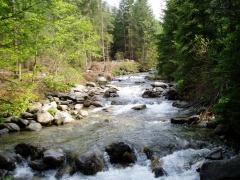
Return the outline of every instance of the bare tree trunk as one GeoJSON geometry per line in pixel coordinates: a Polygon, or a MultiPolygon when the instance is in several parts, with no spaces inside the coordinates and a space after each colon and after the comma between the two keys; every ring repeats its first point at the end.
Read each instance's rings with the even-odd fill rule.
{"type": "Polygon", "coordinates": [[[102,53],[104,64],[104,70],[105,68],[106,64],[105,60],[106,62],[105,55],[105,49],[104,34],[104,29],[103,14],[103,10],[102,3],[100,0],[101,5],[100,3],[101,13],[101,32],[102,46],[102,53]]]}
{"type": "Polygon", "coordinates": [[[126,33],[125,22],[124,25],[124,58],[126,58],[127,50],[127,40],[126,33]]]}
{"type": "Polygon", "coordinates": [[[35,50],[34,63],[33,68],[32,81],[33,83],[35,78],[36,73],[37,61],[37,54],[38,56],[37,50],[35,50]]]}
{"type": "MultiPolygon", "coordinates": [[[[18,57],[17,56],[17,55],[15,56],[17,57],[16,61],[16,75],[17,75],[19,80],[21,80],[21,73],[22,75],[21,69],[22,69],[20,61],[18,57]]],[[[15,23],[14,24],[13,30],[14,32],[14,37],[13,42],[14,50],[15,54],[17,54],[18,49],[18,45],[16,37],[17,31],[15,23]]],[[[13,17],[14,21],[16,21],[16,5],[15,0],[13,0],[11,1],[12,5],[12,9],[13,17]]]]}

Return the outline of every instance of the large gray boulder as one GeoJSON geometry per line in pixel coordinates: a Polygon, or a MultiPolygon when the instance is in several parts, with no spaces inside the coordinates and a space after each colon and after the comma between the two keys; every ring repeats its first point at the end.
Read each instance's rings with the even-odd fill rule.
{"type": "Polygon", "coordinates": [[[30,144],[22,143],[21,143],[15,146],[15,153],[20,155],[25,158],[31,157],[32,160],[37,159],[43,156],[43,151],[44,153],[45,149],[40,147],[34,146],[30,144]]]}
{"type": "Polygon", "coordinates": [[[25,128],[28,124],[29,126],[29,121],[28,120],[16,117],[11,117],[11,122],[16,124],[21,128],[25,128]]]}
{"type": "Polygon", "coordinates": [[[10,132],[16,132],[20,131],[20,128],[17,124],[13,123],[5,123],[4,125],[9,131],[10,132]]]}
{"type": "Polygon", "coordinates": [[[27,131],[40,131],[42,129],[42,125],[41,124],[34,121],[32,121],[26,128],[27,131]]]}
{"type": "Polygon", "coordinates": [[[64,162],[65,157],[64,153],[62,149],[48,149],[50,150],[46,150],[43,154],[43,162],[49,166],[49,168],[53,169],[61,166],[64,162]]]}
{"type": "Polygon", "coordinates": [[[75,121],[71,115],[67,112],[58,111],[55,116],[54,119],[55,119],[55,123],[58,125],[70,123],[75,121]]]}
{"type": "Polygon", "coordinates": [[[163,91],[161,90],[158,89],[160,88],[156,88],[152,89],[146,89],[142,95],[143,98],[156,98],[161,96],[163,91]]]}
{"type": "Polygon", "coordinates": [[[110,158],[110,162],[114,164],[120,164],[125,166],[136,162],[137,158],[133,148],[129,145],[123,142],[116,142],[118,143],[113,143],[111,144],[105,149],[108,154],[110,158]]]}
{"type": "Polygon", "coordinates": [[[148,107],[144,104],[140,105],[137,105],[131,108],[134,110],[143,110],[147,108],[148,107]]]}
{"type": "Polygon", "coordinates": [[[37,114],[37,120],[40,124],[45,125],[50,124],[54,119],[54,118],[49,112],[45,111],[41,110],[43,111],[39,111],[37,114]]]}
{"type": "Polygon", "coordinates": [[[77,172],[78,171],[79,171],[85,175],[94,175],[98,172],[103,171],[104,167],[104,161],[102,153],[98,151],[91,151],[93,152],[88,152],[82,155],[81,156],[76,158],[75,163],[77,172]]]}
{"type": "Polygon", "coordinates": [[[51,109],[57,109],[57,103],[54,101],[43,105],[41,109],[41,111],[45,111],[45,112],[51,109]]]}
{"type": "Polygon", "coordinates": [[[42,159],[37,159],[39,160],[34,160],[29,162],[29,166],[34,170],[39,171],[45,171],[50,169],[52,168],[48,168],[50,167],[45,163],[44,163],[42,159]]]}
{"type": "Polygon", "coordinates": [[[239,180],[240,178],[240,157],[238,156],[231,159],[225,160],[208,161],[204,163],[200,169],[200,179],[203,180],[239,180]]]}
{"type": "Polygon", "coordinates": [[[4,129],[0,129],[0,136],[3,135],[5,135],[9,133],[9,130],[6,128],[2,128],[4,129]]]}
{"type": "Polygon", "coordinates": [[[160,87],[164,89],[168,88],[168,84],[161,82],[154,82],[150,85],[155,88],[156,87],[160,87]]]}
{"type": "Polygon", "coordinates": [[[115,97],[119,97],[118,93],[117,92],[118,90],[114,88],[108,88],[104,93],[104,97],[106,98],[115,97]]]}

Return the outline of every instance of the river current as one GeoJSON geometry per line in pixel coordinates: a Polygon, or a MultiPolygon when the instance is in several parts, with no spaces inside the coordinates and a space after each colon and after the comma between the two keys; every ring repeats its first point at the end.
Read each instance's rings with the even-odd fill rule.
{"type": "MultiPolygon", "coordinates": [[[[212,136],[211,132],[205,129],[174,125],[170,123],[170,118],[190,113],[188,109],[180,109],[172,106],[173,101],[167,100],[163,97],[158,98],[146,99],[141,96],[145,89],[150,87],[151,81],[146,80],[147,73],[119,77],[109,83],[119,88],[119,97],[106,99],[102,99],[103,108],[93,108],[89,110],[89,117],[75,123],[62,126],[45,128],[39,132],[21,132],[5,136],[0,138],[0,150],[12,149],[14,145],[24,142],[28,143],[37,144],[46,147],[58,147],[68,151],[74,151],[82,153],[95,148],[102,150],[108,145],[113,142],[121,141],[129,143],[134,147],[138,157],[137,163],[131,167],[123,168],[116,167],[108,163],[108,169],[93,176],[85,176],[79,173],[72,176],[65,176],[61,179],[76,180],[80,179],[87,180],[147,180],[156,179],[149,166],[150,162],[146,158],[142,151],[142,147],[148,147],[156,153],[160,158],[164,169],[168,175],[157,179],[162,180],[200,180],[199,175],[196,170],[204,160],[205,155],[219,145],[212,136]],[[140,111],[135,111],[131,108],[138,104],[146,104],[148,108],[140,111]]],[[[39,176],[26,165],[19,165],[15,171],[15,179],[45,179],[54,180],[56,171],[49,171],[39,176]]],[[[106,154],[106,162],[108,158],[106,154]]]]}

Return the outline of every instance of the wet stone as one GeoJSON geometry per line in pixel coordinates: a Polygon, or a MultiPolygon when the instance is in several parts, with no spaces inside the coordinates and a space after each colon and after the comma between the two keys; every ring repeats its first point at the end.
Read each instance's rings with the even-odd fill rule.
{"type": "Polygon", "coordinates": [[[43,154],[43,159],[44,163],[48,165],[49,167],[54,168],[59,167],[63,164],[65,157],[65,156],[62,149],[49,149],[51,150],[46,150],[43,154]]]}
{"type": "Polygon", "coordinates": [[[4,169],[9,171],[13,171],[16,167],[16,160],[14,154],[4,153],[0,153],[0,169],[4,169]]]}
{"type": "Polygon", "coordinates": [[[119,142],[117,143],[113,143],[107,147],[105,149],[108,154],[110,158],[110,162],[114,164],[128,165],[136,162],[137,158],[135,154],[134,150],[130,145],[126,144],[123,142],[119,142]]]}

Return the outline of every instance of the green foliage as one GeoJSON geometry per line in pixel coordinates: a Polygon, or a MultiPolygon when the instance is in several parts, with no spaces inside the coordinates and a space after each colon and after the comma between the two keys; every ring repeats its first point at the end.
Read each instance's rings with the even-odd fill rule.
{"type": "Polygon", "coordinates": [[[1,96],[2,94],[0,101],[1,101],[0,108],[0,117],[11,116],[17,116],[21,113],[27,110],[27,109],[31,102],[37,99],[38,98],[36,94],[34,93],[35,87],[36,86],[30,83],[29,84],[25,82],[24,83],[20,82],[16,82],[14,81],[10,83],[8,87],[5,91],[1,91],[1,96]]]}
{"type": "Polygon", "coordinates": [[[60,76],[49,76],[45,78],[44,81],[45,84],[48,89],[49,87],[49,90],[53,91],[64,92],[69,91],[72,86],[71,84],[67,83],[65,83],[64,78],[60,76]]]}
{"type": "Polygon", "coordinates": [[[133,73],[135,73],[139,72],[139,64],[135,63],[136,62],[126,61],[122,61],[113,71],[113,76],[118,76],[125,75],[133,73]]]}
{"type": "Polygon", "coordinates": [[[56,115],[57,111],[57,109],[53,108],[52,108],[47,111],[54,117],[56,115]]]}
{"type": "Polygon", "coordinates": [[[138,61],[140,65],[142,70],[148,70],[156,64],[157,55],[157,51],[156,40],[155,36],[161,32],[161,26],[159,22],[155,20],[152,12],[146,0],[138,0],[134,2],[133,0],[122,0],[120,4],[120,9],[116,12],[115,23],[115,27],[113,33],[113,41],[114,39],[112,50],[114,55],[116,59],[119,59],[119,52],[123,52],[123,58],[127,59],[134,60],[138,61]]]}
{"type": "Polygon", "coordinates": [[[214,108],[216,113],[223,122],[229,125],[231,132],[240,135],[239,131],[240,125],[239,121],[240,117],[240,111],[238,107],[240,106],[240,65],[239,61],[240,51],[240,26],[239,22],[240,14],[240,1],[205,0],[199,1],[185,0],[187,1],[169,0],[167,3],[167,8],[163,26],[163,33],[159,35],[159,60],[158,67],[159,73],[172,80],[176,81],[179,89],[185,96],[191,100],[197,101],[214,108]]]}

